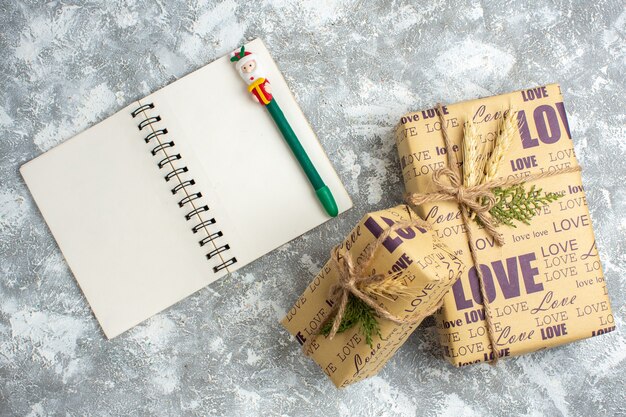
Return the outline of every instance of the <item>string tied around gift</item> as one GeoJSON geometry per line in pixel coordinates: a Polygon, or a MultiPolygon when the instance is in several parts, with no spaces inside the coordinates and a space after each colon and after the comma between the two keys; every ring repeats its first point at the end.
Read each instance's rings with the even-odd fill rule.
{"type": "Polygon", "coordinates": [[[414,205],[423,204],[427,202],[444,201],[454,201],[475,213],[491,237],[501,246],[504,242],[502,235],[496,230],[496,226],[488,213],[496,205],[497,200],[492,190],[493,186],[489,183],[468,187],[464,186],[458,173],[447,167],[443,167],[433,172],[432,177],[433,182],[436,191],[419,195],[413,194],[409,195],[408,201],[414,205]],[[443,178],[448,178],[449,185],[445,183],[443,178]]]}
{"type": "Polygon", "coordinates": [[[487,334],[492,347],[493,357],[491,364],[496,364],[500,356],[496,338],[496,332],[480,265],[470,222],[472,212],[479,218],[479,223],[488,235],[493,238],[498,247],[505,244],[503,236],[497,229],[497,224],[489,212],[498,202],[492,190],[501,187],[509,187],[557,175],[581,171],[581,167],[577,165],[554,170],[548,170],[523,177],[511,178],[496,178],[474,186],[465,186],[462,182],[458,163],[448,135],[445,121],[443,116],[444,112],[441,104],[437,104],[436,108],[441,124],[441,130],[448,159],[448,167],[439,168],[433,172],[432,177],[433,191],[424,193],[406,193],[405,198],[408,204],[415,206],[430,202],[454,201],[458,204],[467,236],[472,261],[476,271],[485,312],[485,319],[487,326],[487,334]],[[442,179],[447,177],[447,183],[442,179]]]}
{"type": "Polygon", "coordinates": [[[430,224],[421,218],[411,215],[411,209],[406,207],[411,220],[395,223],[381,233],[375,241],[368,245],[360,257],[361,261],[358,265],[354,260],[349,250],[341,251],[342,245],[335,246],[331,252],[331,260],[335,265],[339,275],[337,282],[329,289],[329,297],[332,301],[332,306],[325,319],[303,344],[302,349],[305,354],[309,354],[309,347],[324,325],[331,319],[333,324],[327,337],[331,340],[337,334],[346,310],[350,295],[359,299],[372,308],[377,315],[382,318],[398,324],[418,324],[425,318],[433,314],[443,304],[443,297],[435,303],[433,307],[420,314],[405,318],[394,315],[361,288],[370,284],[396,278],[398,274],[368,273],[368,269],[378,250],[392,233],[398,230],[413,227],[431,230],[430,224]]]}

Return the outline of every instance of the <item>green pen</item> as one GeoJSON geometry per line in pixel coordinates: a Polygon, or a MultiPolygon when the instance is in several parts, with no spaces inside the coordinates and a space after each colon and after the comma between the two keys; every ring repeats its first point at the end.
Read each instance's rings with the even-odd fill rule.
{"type": "Polygon", "coordinates": [[[261,64],[253,53],[249,52],[242,46],[240,50],[232,53],[230,60],[236,63],[236,67],[240,75],[248,85],[248,89],[259,103],[264,105],[270,114],[312,185],[320,202],[328,214],[333,217],[338,216],[338,207],[330,190],[322,179],[287,120],[277,102],[272,96],[270,83],[262,76],[263,72],[261,64]]]}

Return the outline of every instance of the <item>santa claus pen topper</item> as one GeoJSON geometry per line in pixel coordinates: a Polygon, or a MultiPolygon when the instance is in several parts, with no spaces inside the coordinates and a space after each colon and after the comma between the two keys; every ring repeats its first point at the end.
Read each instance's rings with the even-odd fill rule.
{"type": "Polygon", "coordinates": [[[283,136],[315,190],[317,196],[327,213],[333,217],[337,216],[338,210],[335,200],[329,188],[325,184],[301,144],[272,94],[271,86],[265,75],[262,63],[258,61],[256,55],[248,51],[242,46],[240,50],[232,53],[230,60],[234,62],[239,73],[248,86],[248,91],[252,93],[255,100],[266,107],[283,136]]]}

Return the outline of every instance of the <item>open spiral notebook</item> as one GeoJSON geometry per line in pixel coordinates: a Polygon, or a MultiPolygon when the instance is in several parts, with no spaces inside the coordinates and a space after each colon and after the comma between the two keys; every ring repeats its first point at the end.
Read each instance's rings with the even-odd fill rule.
{"type": "MultiPolygon", "coordinates": [[[[22,166],[20,170],[34,198],[102,328],[108,339],[116,336],[221,277],[238,269],[329,219],[293,155],[266,110],[253,101],[228,57],[223,57],[123,109],[109,118],[22,166]]],[[[340,213],[352,207],[351,200],[264,44],[258,39],[246,44],[246,50],[254,51],[265,63],[273,91],[304,148],[335,197],[340,213]]]]}

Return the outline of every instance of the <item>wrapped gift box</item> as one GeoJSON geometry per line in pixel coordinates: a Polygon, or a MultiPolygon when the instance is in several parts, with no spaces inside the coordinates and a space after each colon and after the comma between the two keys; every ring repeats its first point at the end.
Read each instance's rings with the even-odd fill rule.
{"type": "MultiPolygon", "coordinates": [[[[501,247],[472,221],[472,230],[489,303],[493,314],[496,348],[501,357],[518,355],[610,332],[615,329],[580,172],[559,174],[525,184],[563,195],[559,199],[537,210],[529,226],[518,222],[514,228],[502,224],[498,230],[504,235],[505,244],[501,247]]],[[[435,108],[407,114],[402,117],[397,133],[397,143],[405,185],[408,193],[433,192],[432,172],[448,164],[441,128],[444,123],[458,161],[463,161],[461,144],[464,123],[470,119],[478,129],[481,142],[488,144],[495,139],[503,114],[510,109],[517,111],[518,133],[500,165],[498,176],[508,178],[523,178],[538,172],[551,172],[578,165],[571,137],[560,87],[555,84],[441,107],[443,122],[435,108]]],[[[419,214],[432,225],[437,235],[469,268],[445,297],[443,307],[435,317],[445,357],[455,365],[460,366],[493,359],[484,318],[485,314],[475,266],[470,255],[465,227],[456,201],[424,203],[417,209],[419,214]]]]}
{"type": "MultiPolygon", "coordinates": [[[[313,279],[282,321],[283,326],[302,344],[307,343],[306,354],[312,357],[337,387],[343,387],[377,373],[420,323],[398,324],[379,317],[380,334],[373,335],[369,345],[361,329],[356,325],[336,335],[332,340],[316,332],[331,318],[331,308],[334,300],[328,295],[332,285],[337,283],[339,275],[338,264],[331,259],[313,279]]],[[[412,318],[437,308],[443,297],[466,268],[463,264],[430,230],[416,226],[412,226],[392,232],[375,250],[365,272],[371,274],[381,271],[394,275],[394,280],[412,290],[412,297],[372,297],[390,313],[403,319],[412,318]]],[[[390,209],[367,214],[345,239],[336,254],[341,258],[348,250],[357,265],[364,261],[364,253],[369,246],[374,244],[384,231],[394,224],[409,221],[416,216],[405,204],[390,209]]]]}

